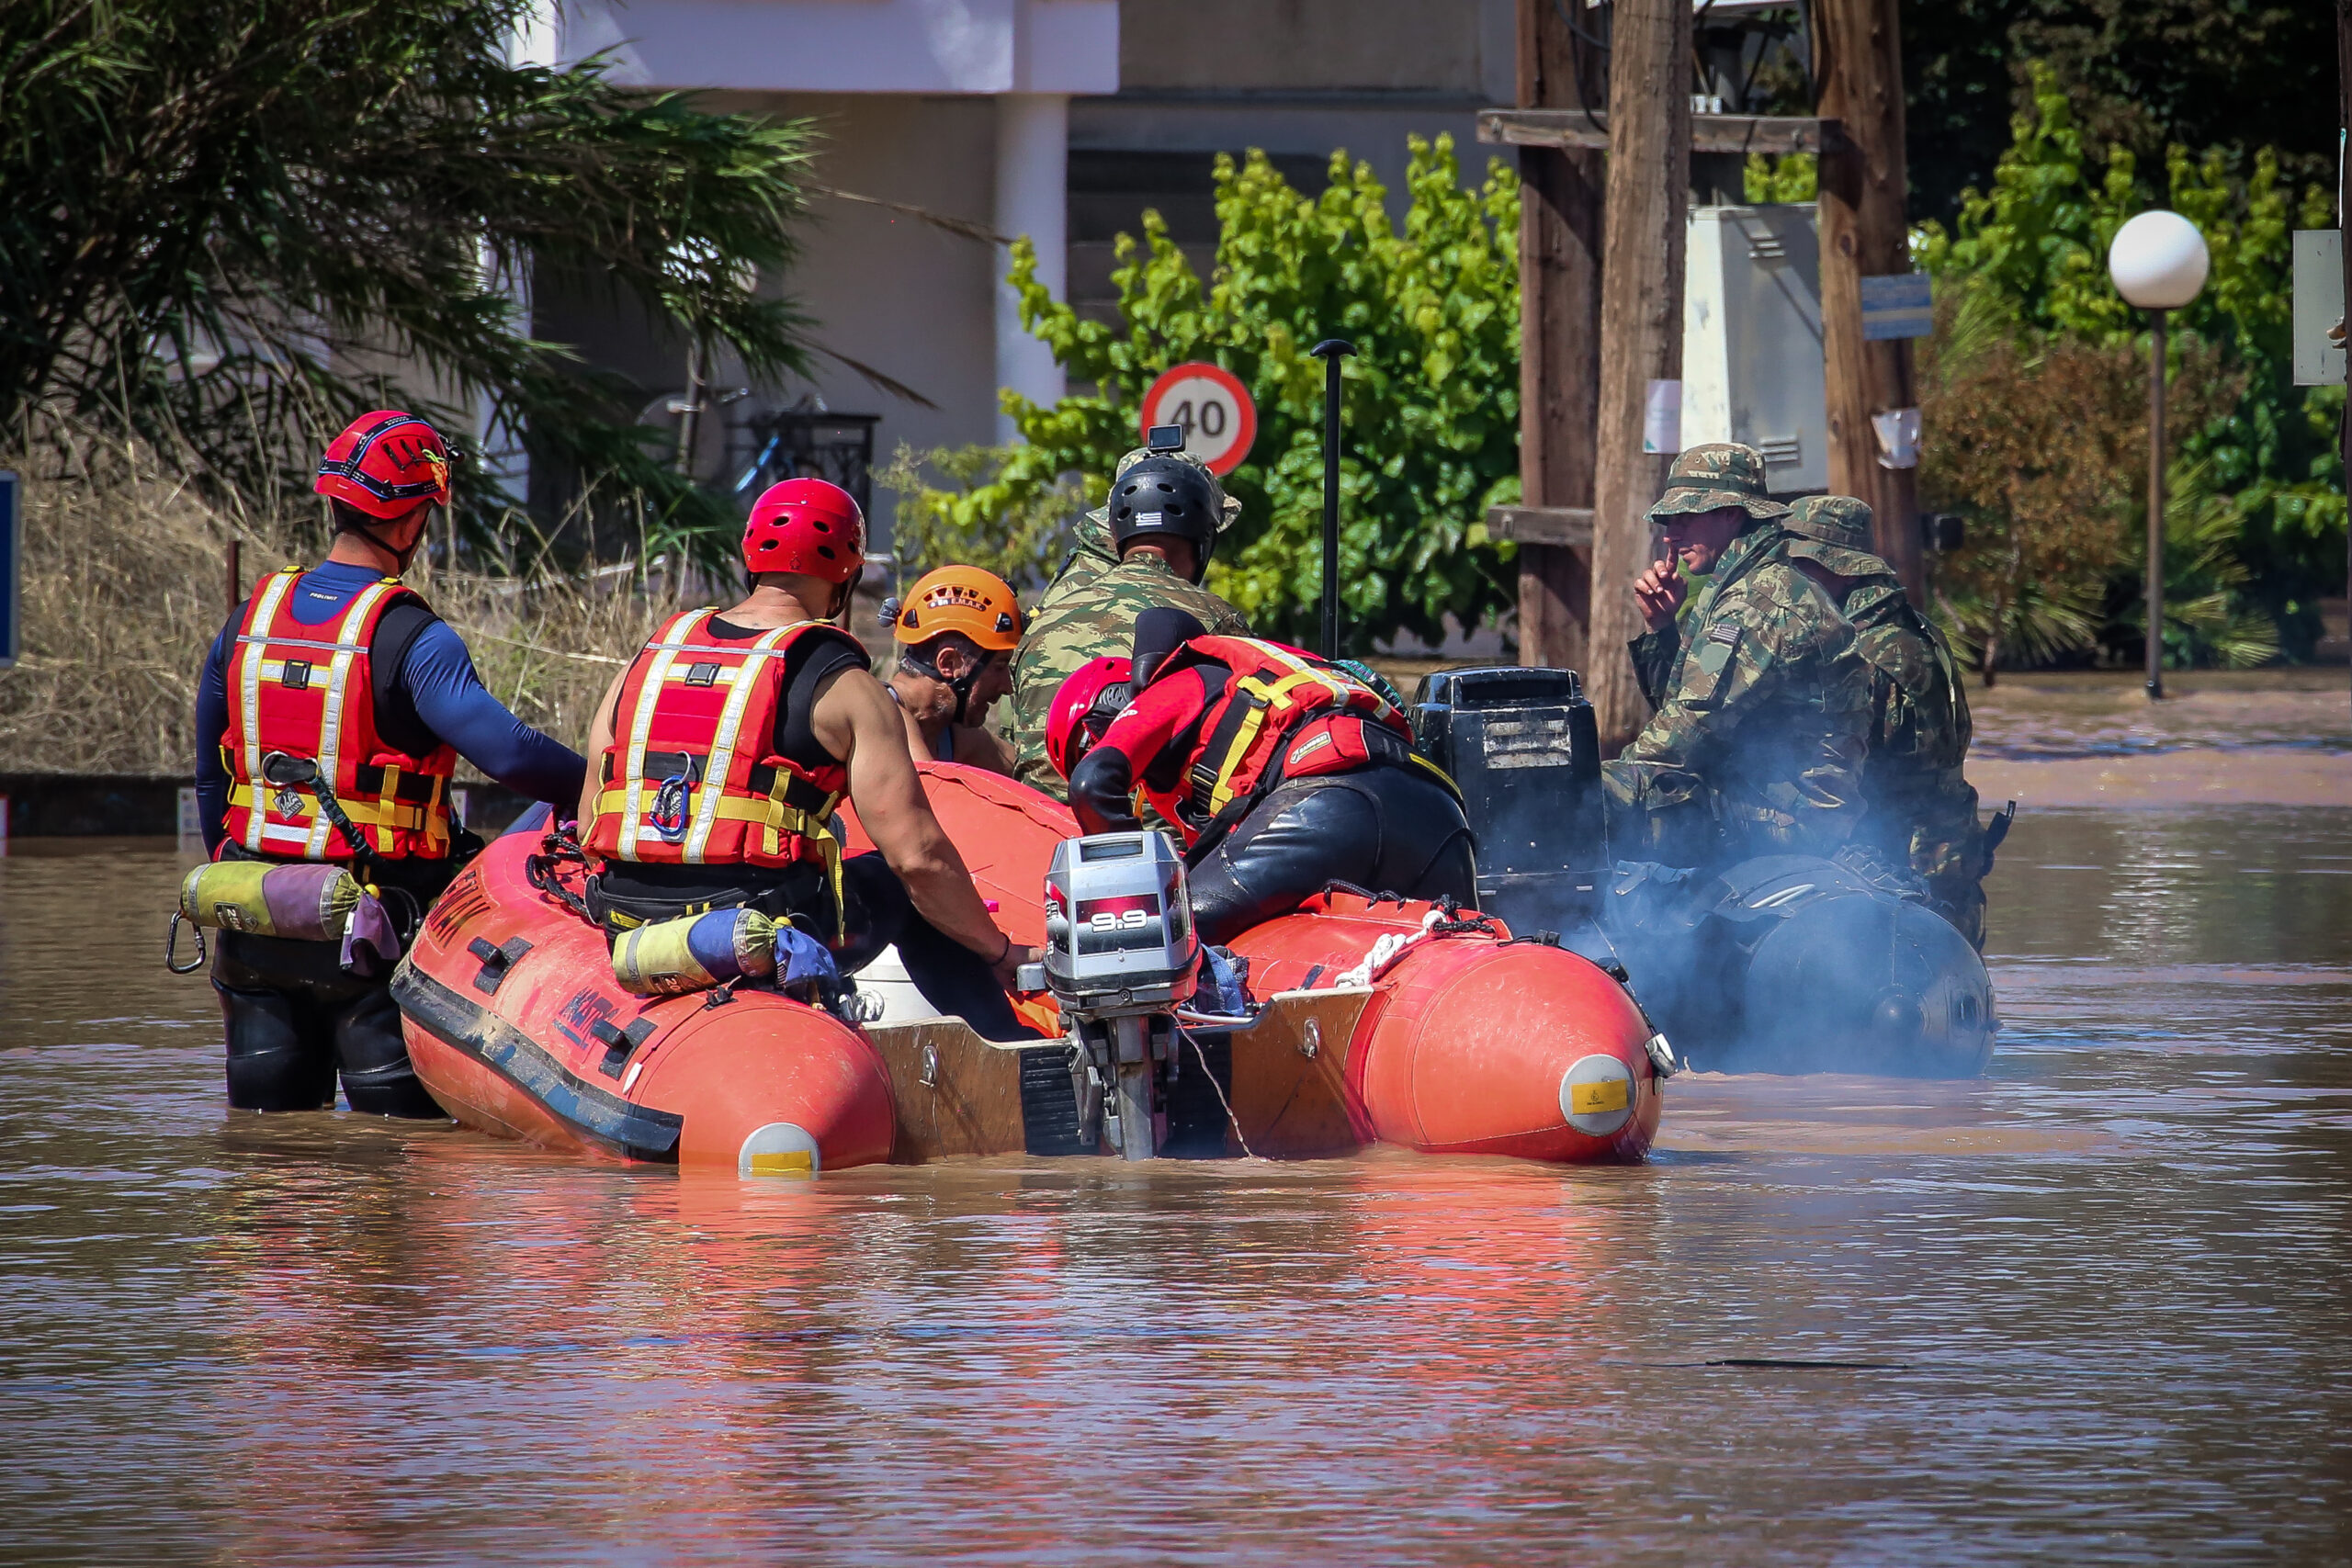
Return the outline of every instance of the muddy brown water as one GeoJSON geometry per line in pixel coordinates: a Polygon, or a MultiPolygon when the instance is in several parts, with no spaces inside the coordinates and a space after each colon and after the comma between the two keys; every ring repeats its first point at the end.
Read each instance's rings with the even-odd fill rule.
{"type": "Polygon", "coordinates": [[[1663,1147],[1641,1168],[1577,1170],[1391,1156],[1290,1167],[1044,1162],[861,1171],[754,1184],[594,1167],[444,1128],[224,1111],[209,992],[161,973],[155,951],[178,862],[168,850],[123,844],[0,861],[0,1561],[10,1562],[2346,1562],[2352,1538],[2352,809],[2029,816],[1996,875],[1994,967],[2007,1029],[1988,1078],[1956,1084],[1701,1077],[1670,1086],[1663,1147]]]}

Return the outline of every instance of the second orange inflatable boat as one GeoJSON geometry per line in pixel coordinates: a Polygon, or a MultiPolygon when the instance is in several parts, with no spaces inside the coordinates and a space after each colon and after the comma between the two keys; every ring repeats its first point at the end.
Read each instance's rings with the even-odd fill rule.
{"type": "MultiPolygon", "coordinates": [[[[525,874],[539,836],[514,832],[496,841],[438,903],[394,981],[418,1073],[457,1119],[484,1131],[613,1158],[729,1166],[749,1176],[959,1156],[1080,1154],[1071,1053],[1058,1038],[1024,1045],[987,1043],[956,1020],[906,1018],[856,1027],[770,992],[639,998],[614,983],[602,936],[525,874]]],[[[1657,1130],[1664,1044],[1621,985],[1584,958],[1478,916],[1453,919],[1430,906],[1335,890],[1232,943],[1250,962],[1252,1026],[1191,1030],[1187,1062],[1212,1082],[1227,1154],[1281,1158],[1328,1157],[1379,1142],[1432,1154],[1488,1154],[1558,1162],[1638,1159],[1657,1130]]],[[[1008,780],[951,764],[922,765],[931,802],[1011,937],[1032,945],[1044,940],[1044,874],[1056,844],[1078,830],[1064,807],[1008,780]]],[[[1023,1011],[1051,1027],[1051,998],[1038,997],[1023,1011]]],[[[853,818],[847,822],[852,852],[868,847],[853,818]]]]}

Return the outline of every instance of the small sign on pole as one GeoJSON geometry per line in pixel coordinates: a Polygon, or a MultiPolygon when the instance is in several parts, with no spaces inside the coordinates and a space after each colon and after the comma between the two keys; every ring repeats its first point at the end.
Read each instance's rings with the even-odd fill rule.
{"type": "Polygon", "coordinates": [[[1679,454],[1683,449],[1681,433],[1682,382],[1678,379],[1652,379],[1647,384],[1643,431],[1643,451],[1646,454],[1679,454]]]}
{"type": "Polygon", "coordinates": [[[1883,341],[1928,337],[1933,331],[1932,288],[1929,275],[1922,271],[1905,274],[1860,276],[1860,280],[1863,340],[1883,341]]]}
{"type": "Polygon", "coordinates": [[[2342,337],[2346,313],[2341,230],[2297,231],[2292,237],[2292,374],[2295,386],[2344,385],[2346,379],[2346,350],[2342,337]]]}
{"type": "Polygon", "coordinates": [[[1222,367],[1204,361],[1172,367],[1157,378],[1141,401],[1141,427],[1148,443],[1149,430],[1156,425],[1179,425],[1185,432],[1185,450],[1198,457],[1217,476],[1228,475],[1247,458],[1258,428],[1254,403],[1242,381],[1222,367]]]}
{"type": "Polygon", "coordinates": [[[0,669],[11,667],[17,661],[19,648],[20,562],[20,512],[21,484],[18,474],[0,470],[0,669]]]}

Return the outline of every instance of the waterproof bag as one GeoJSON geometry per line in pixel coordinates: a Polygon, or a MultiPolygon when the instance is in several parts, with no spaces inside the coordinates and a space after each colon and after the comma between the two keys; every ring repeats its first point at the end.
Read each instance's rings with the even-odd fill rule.
{"type": "Polygon", "coordinates": [[[257,861],[226,861],[204,863],[190,872],[180,887],[179,913],[191,924],[254,935],[308,941],[342,941],[351,915],[364,891],[345,868],[327,863],[278,864],[257,861]]]}
{"type": "Polygon", "coordinates": [[[676,995],[709,988],[748,977],[764,977],[774,974],[776,961],[776,922],[754,909],[737,908],[649,923],[623,932],[614,942],[610,956],[616,983],[638,995],[676,995]]]}
{"type": "Polygon", "coordinates": [[[207,928],[288,940],[338,942],[341,968],[368,979],[387,971],[401,954],[401,940],[387,909],[342,866],[323,863],[280,863],[237,860],[199,864],[184,879],[167,944],[166,964],[176,973],[189,973],[206,960],[201,933],[207,928]],[[187,966],[177,964],[175,951],[177,928],[183,920],[198,928],[198,957],[187,966]]]}

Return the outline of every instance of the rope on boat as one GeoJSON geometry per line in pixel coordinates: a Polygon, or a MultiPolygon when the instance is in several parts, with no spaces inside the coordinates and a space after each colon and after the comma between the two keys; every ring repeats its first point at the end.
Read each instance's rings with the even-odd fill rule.
{"type": "Polygon", "coordinates": [[[1217,1081],[1201,1044],[1192,1032],[1178,1023],[1178,1032],[1192,1048],[1227,1117],[1245,1158],[1255,1158],[1237,1117],[1222,1087],[1217,1081]]]}

